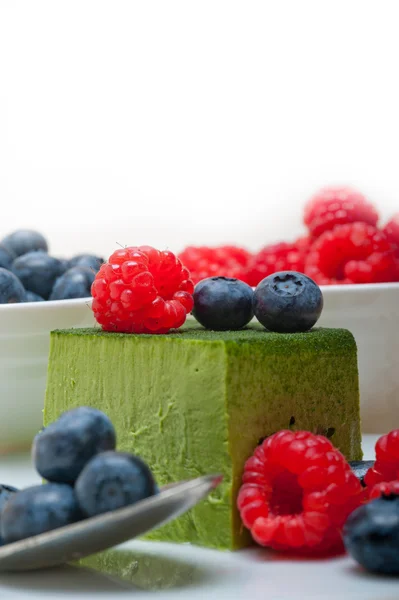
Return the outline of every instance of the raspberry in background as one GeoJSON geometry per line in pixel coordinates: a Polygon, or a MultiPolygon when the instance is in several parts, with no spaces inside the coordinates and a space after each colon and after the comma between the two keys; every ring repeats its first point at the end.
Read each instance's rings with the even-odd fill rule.
{"type": "Polygon", "coordinates": [[[317,237],[326,231],[333,229],[337,225],[358,222],[363,222],[371,225],[376,226],[379,217],[377,211],[373,205],[367,200],[365,196],[358,191],[349,187],[326,187],[317,192],[308,202],[305,207],[304,214],[304,222],[313,237],[317,237]]]}
{"type": "Polygon", "coordinates": [[[255,450],[254,454],[246,463],[237,503],[243,523],[251,532],[252,536],[257,543],[278,550],[292,550],[308,554],[316,554],[343,551],[342,528],[349,514],[363,502],[364,493],[360,483],[343,456],[326,437],[303,431],[294,432],[284,430],[270,436],[255,450]]]}
{"type": "Polygon", "coordinates": [[[380,437],[376,443],[375,447],[376,455],[374,466],[369,469],[365,476],[364,481],[369,489],[378,484],[399,480],[399,429],[391,431],[387,434],[380,437]]]}
{"type": "Polygon", "coordinates": [[[310,246],[310,242],[309,238],[305,236],[297,239],[296,241],[291,243],[283,242],[268,245],[264,247],[256,254],[250,258],[246,269],[243,275],[243,280],[250,285],[255,287],[266,277],[274,273],[281,271],[287,271],[304,272],[305,259],[307,251],[310,246]]]}
{"type": "Polygon", "coordinates": [[[368,496],[369,500],[373,500],[377,498],[384,496],[388,496],[392,495],[399,496],[399,481],[393,481],[389,482],[385,482],[379,483],[372,487],[370,491],[368,496]]]}
{"type": "Polygon", "coordinates": [[[391,243],[394,247],[397,258],[399,258],[399,213],[396,213],[384,227],[382,231],[383,231],[387,238],[391,243]]]}
{"type": "Polygon", "coordinates": [[[215,276],[221,276],[234,278],[242,280],[245,267],[247,265],[251,255],[246,249],[231,245],[227,245],[218,247],[198,246],[188,246],[183,252],[179,254],[179,258],[183,265],[190,271],[191,279],[195,284],[204,279],[215,276]]]}
{"type": "Polygon", "coordinates": [[[336,226],[333,230],[325,232],[313,243],[305,260],[305,273],[320,285],[362,283],[379,283],[396,281],[398,277],[397,261],[391,244],[383,232],[368,224],[360,222],[336,226]]]}
{"type": "Polygon", "coordinates": [[[166,333],[171,329],[179,328],[185,322],[187,314],[192,311],[193,303],[192,294],[194,290],[189,271],[184,267],[179,259],[170,251],[161,251],[148,246],[122,248],[113,253],[106,264],[102,265],[92,285],[92,307],[96,320],[104,330],[128,333],[166,333]]]}

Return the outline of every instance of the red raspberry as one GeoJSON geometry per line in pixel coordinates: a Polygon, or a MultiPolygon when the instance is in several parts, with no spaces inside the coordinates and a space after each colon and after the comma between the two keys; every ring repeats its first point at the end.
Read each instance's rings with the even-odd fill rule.
{"type": "Polygon", "coordinates": [[[180,261],[190,270],[191,278],[195,284],[208,277],[217,276],[224,276],[242,279],[244,267],[246,266],[251,255],[248,251],[242,248],[233,246],[210,247],[204,246],[189,246],[179,256],[180,261]]]}
{"type": "Polygon", "coordinates": [[[374,466],[368,470],[364,478],[366,485],[371,488],[377,484],[384,482],[389,482],[399,480],[399,428],[379,438],[375,446],[376,454],[376,460],[374,466]]]}
{"type": "Polygon", "coordinates": [[[384,232],[387,238],[391,243],[394,246],[397,257],[399,258],[399,213],[395,214],[391,220],[385,225],[382,231],[384,232]]]}
{"type": "Polygon", "coordinates": [[[192,295],[194,287],[188,270],[183,267],[179,259],[171,251],[160,251],[148,246],[123,248],[113,253],[106,264],[102,265],[92,285],[93,302],[92,307],[95,317],[104,330],[128,333],[167,333],[170,329],[180,327],[185,322],[187,313],[191,312],[193,305],[192,295]]]}
{"type": "Polygon", "coordinates": [[[324,232],[333,228],[337,225],[358,222],[363,222],[375,226],[378,221],[378,214],[373,205],[369,203],[361,193],[348,187],[329,187],[321,190],[305,205],[304,221],[313,236],[318,237],[324,232]]]}
{"type": "Polygon", "coordinates": [[[295,549],[307,553],[316,553],[342,550],[341,530],[349,514],[363,502],[363,488],[343,456],[326,437],[303,431],[292,432],[283,430],[269,437],[256,449],[254,454],[246,463],[237,503],[244,525],[250,530],[254,540],[261,545],[280,550],[295,549]]]}
{"type": "Polygon", "coordinates": [[[309,237],[302,237],[291,243],[287,243],[283,242],[266,246],[262,249],[250,259],[243,279],[251,286],[256,287],[264,278],[273,273],[286,270],[303,272],[306,253],[310,245],[309,237]]]}
{"type": "Polygon", "coordinates": [[[338,283],[346,284],[355,283],[373,283],[393,281],[397,280],[397,264],[392,247],[385,235],[374,227],[365,223],[352,223],[335,227],[332,231],[326,231],[312,245],[305,261],[305,273],[319,284],[338,283]]]}
{"type": "Polygon", "coordinates": [[[395,495],[399,495],[399,481],[392,481],[390,482],[384,482],[376,484],[371,490],[369,494],[369,500],[373,500],[383,496],[395,495]]]}

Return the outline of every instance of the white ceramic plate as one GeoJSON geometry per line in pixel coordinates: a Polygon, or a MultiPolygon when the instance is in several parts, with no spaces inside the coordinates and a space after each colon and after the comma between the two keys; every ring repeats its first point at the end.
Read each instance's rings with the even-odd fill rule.
{"type": "MultiPolygon", "coordinates": [[[[111,600],[128,597],[137,600],[148,600],[149,592],[155,592],[156,599],[213,600],[335,600],[339,598],[347,600],[397,600],[399,596],[399,580],[367,575],[348,557],[320,560],[294,560],[257,548],[236,553],[219,552],[190,546],[135,541],[124,545],[92,562],[97,564],[97,568],[80,568],[71,566],[37,573],[0,575],[0,597],[31,600],[40,598],[84,600],[104,598],[111,600]],[[112,567],[117,553],[121,553],[119,569],[112,567]]],[[[0,460],[0,480],[15,485],[28,485],[38,482],[27,457],[12,456],[0,460]]],[[[365,436],[363,446],[366,459],[374,459],[375,436],[365,436]]]]}

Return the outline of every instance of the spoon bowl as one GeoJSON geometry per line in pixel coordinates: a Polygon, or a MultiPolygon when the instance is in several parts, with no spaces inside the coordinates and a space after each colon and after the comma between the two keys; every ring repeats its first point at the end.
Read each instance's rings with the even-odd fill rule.
{"type": "Polygon", "coordinates": [[[139,536],[176,518],[193,507],[218,486],[222,479],[221,475],[209,475],[167,486],[156,495],[126,507],[80,521],[76,523],[0,547],[0,572],[11,571],[27,571],[57,566],[95,554],[139,536]]]}

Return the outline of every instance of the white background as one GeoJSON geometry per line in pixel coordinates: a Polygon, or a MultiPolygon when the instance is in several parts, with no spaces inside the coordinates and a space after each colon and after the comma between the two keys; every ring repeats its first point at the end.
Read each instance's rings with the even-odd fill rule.
{"type": "Polygon", "coordinates": [[[236,1],[113,0],[0,0],[0,235],[19,226],[39,228],[48,234],[54,252],[64,254],[87,250],[108,253],[120,244],[149,243],[178,250],[186,243],[238,242],[253,248],[274,239],[294,237],[301,232],[301,205],[313,191],[324,184],[347,183],[357,186],[379,205],[384,218],[399,208],[399,67],[398,2],[394,0],[236,1]]]}

